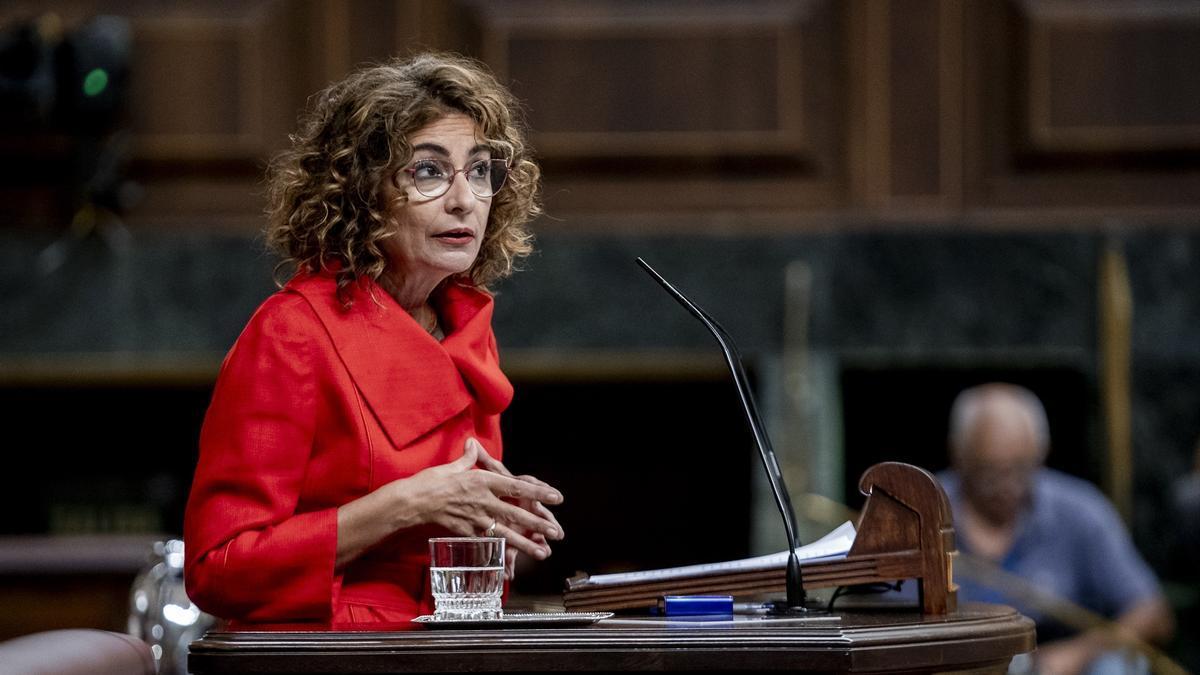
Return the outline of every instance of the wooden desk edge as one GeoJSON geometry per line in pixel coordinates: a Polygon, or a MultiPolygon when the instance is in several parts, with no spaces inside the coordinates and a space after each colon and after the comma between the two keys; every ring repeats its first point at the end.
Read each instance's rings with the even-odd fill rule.
{"type": "Polygon", "coordinates": [[[552,671],[786,670],[873,672],[904,670],[919,672],[976,669],[1003,671],[1012,656],[1034,650],[1034,622],[1005,606],[972,604],[959,613],[940,618],[890,614],[845,613],[857,625],[784,627],[765,625],[726,627],[591,627],[554,630],[453,631],[425,630],[390,632],[213,632],[192,644],[189,665],[194,675],[241,673],[314,673],[461,672],[469,670],[552,671]]]}

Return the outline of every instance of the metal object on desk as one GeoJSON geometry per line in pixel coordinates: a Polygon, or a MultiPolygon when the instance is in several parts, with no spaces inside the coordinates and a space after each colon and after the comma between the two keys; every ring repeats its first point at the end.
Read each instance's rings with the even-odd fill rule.
{"type": "Polygon", "coordinates": [[[465,629],[472,628],[497,629],[502,628],[536,628],[582,626],[590,625],[613,616],[613,612],[533,612],[529,613],[507,612],[495,619],[470,619],[438,617],[437,615],[426,615],[417,617],[411,621],[433,628],[465,629]]]}
{"type": "Polygon", "coordinates": [[[183,675],[187,673],[188,645],[216,624],[215,617],[200,611],[185,594],[183,574],[184,543],[181,539],[155,542],[147,564],[131,584],[128,633],[145,641],[150,647],[160,675],[183,675]]]}

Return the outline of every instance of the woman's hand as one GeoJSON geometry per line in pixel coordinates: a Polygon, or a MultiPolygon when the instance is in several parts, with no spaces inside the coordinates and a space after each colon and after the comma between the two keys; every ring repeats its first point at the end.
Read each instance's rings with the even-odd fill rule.
{"type": "Polygon", "coordinates": [[[542,560],[550,554],[546,539],[561,539],[561,527],[543,506],[543,513],[522,508],[516,504],[534,502],[561,503],[562,495],[543,482],[525,480],[489,470],[474,470],[477,464],[491,459],[478,442],[471,439],[466,445],[463,456],[451,463],[427,469],[409,478],[393,483],[401,494],[400,501],[408,506],[399,511],[411,513],[412,526],[424,522],[437,524],[457,534],[468,536],[477,535],[492,528],[495,535],[507,538],[509,546],[542,560]]]}
{"type": "MultiPolygon", "coordinates": [[[[525,482],[552,490],[552,486],[530,475],[514,476],[504,464],[487,453],[475,438],[469,438],[466,447],[474,446],[479,458],[478,466],[487,470],[525,482]]],[[[565,532],[551,511],[538,500],[528,499],[514,500],[517,506],[538,516],[553,522],[558,531],[558,536],[552,538],[560,540],[565,536],[565,532]]],[[[506,578],[511,580],[515,575],[517,548],[506,548],[506,578]]],[[[548,557],[551,551],[544,534],[540,532],[527,531],[520,533],[532,541],[543,547],[548,557]]]]}
{"type": "Polygon", "coordinates": [[[469,442],[462,457],[452,462],[426,469],[410,477],[394,481],[338,508],[338,539],[336,565],[341,566],[396,531],[428,523],[436,524],[458,535],[475,537],[493,527],[494,534],[506,538],[509,548],[543,559],[551,554],[545,539],[561,539],[561,527],[543,506],[540,511],[521,508],[518,504],[537,502],[555,504],[562,503],[562,494],[540,481],[522,479],[490,470],[475,470],[481,455],[487,456],[478,442],[469,442]]]}
{"type": "MultiPolygon", "coordinates": [[[[486,452],[476,439],[470,438],[467,442],[467,446],[474,445],[479,456],[478,466],[487,470],[557,492],[551,485],[531,475],[514,476],[506,466],[486,452]]],[[[559,532],[557,539],[561,539],[565,536],[561,526],[551,511],[536,499],[519,499],[517,505],[528,511],[553,522],[559,532]]],[[[552,503],[561,503],[561,499],[552,503]]]]}

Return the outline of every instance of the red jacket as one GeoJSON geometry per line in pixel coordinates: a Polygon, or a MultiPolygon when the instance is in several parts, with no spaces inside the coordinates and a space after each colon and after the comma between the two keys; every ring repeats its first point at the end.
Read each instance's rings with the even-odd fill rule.
{"type": "Polygon", "coordinates": [[[354,288],[352,308],[343,311],[330,275],[298,275],[258,309],[224,361],[201,433],[199,459],[185,517],[187,594],[205,611],[241,623],[316,622],[331,626],[382,621],[403,621],[431,611],[427,538],[447,533],[430,525],[399,532],[336,571],[337,507],[395,480],[461,457],[467,437],[474,436],[495,457],[501,457],[499,414],[512,401],[512,387],[499,368],[495,337],[491,329],[492,298],[481,291],[450,284],[434,298],[446,337],[440,342],[426,332],[379,286],[367,280],[354,288]]]}

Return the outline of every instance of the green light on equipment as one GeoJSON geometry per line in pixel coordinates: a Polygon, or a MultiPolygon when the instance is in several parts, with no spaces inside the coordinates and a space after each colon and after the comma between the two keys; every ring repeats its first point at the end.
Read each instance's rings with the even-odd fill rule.
{"type": "Polygon", "coordinates": [[[104,69],[96,68],[89,72],[84,79],[83,86],[84,93],[88,96],[96,96],[105,90],[108,84],[108,74],[104,69]]]}

